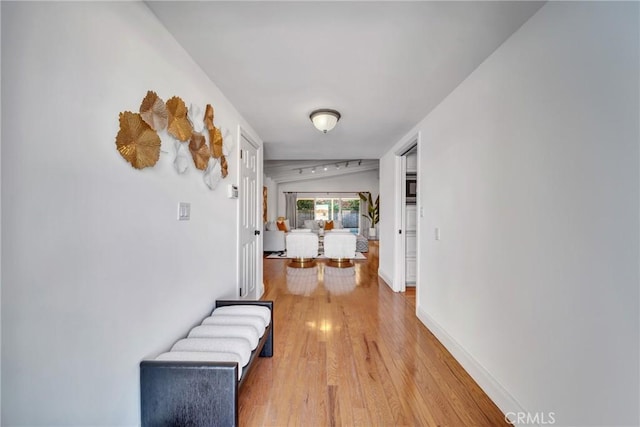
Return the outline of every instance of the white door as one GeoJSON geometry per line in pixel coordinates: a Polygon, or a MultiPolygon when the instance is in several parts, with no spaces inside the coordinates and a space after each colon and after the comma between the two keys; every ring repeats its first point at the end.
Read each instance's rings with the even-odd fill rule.
{"type": "Polygon", "coordinates": [[[242,135],[240,145],[240,175],[239,198],[240,220],[240,236],[239,277],[240,283],[239,296],[248,298],[255,297],[256,292],[257,270],[258,224],[258,203],[257,174],[258,170],[257,157],[257,148],[242,135]]]}

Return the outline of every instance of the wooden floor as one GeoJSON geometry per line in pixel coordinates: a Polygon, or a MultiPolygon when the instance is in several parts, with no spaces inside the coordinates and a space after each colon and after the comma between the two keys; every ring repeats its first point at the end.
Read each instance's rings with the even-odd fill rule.
{"type": "Polygon", "coordinates": [[[395,293],[377,277],[378,261],[378,242],[371,242],[367,261],[357,261],[353,268],[339,270],[319,262],[315,269],[287,269],[287,260],[264,259],[265,299],[274,300],[274,358],[259,358],[240,392],[240,426],[481,426],[507,425],[501,412],[417,318],[415,314],[415,292],[395,293]]]}

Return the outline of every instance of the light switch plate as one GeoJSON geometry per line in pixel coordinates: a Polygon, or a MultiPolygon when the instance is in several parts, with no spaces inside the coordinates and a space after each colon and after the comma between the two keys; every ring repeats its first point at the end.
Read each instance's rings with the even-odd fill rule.
{"type": "Polygon", "coordinates": [[[181,221],[186,221],[190,220],[190,203],[186,202],[180,202],[178,208],[178,220],[181,221]]]}

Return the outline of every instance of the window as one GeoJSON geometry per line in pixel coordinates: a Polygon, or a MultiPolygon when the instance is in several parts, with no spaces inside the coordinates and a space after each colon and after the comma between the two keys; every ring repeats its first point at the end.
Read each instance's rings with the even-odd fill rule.
{"type": "Polygon", "coordinates": [[[360,205],[360,201],[359,197],[343,197],[339,198],[331,197],[320,197],[316,198],[297,198],[297,223],[301,227],[305,220],[325,221],[330,220],[334,220],[341,221],[344,228],[348,229],[352,232],[358,234],[360,223],[360,214],[359,209],[360,205]]]}

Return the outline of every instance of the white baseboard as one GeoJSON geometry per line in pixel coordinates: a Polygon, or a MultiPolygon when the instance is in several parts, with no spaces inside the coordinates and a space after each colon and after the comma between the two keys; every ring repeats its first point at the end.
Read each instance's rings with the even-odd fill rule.
{"type": "Polygon", "coordinates": [[[378,276],[386,283],[389,288],[393,290],[392,284],[393,282],[389,276],[380,269],[378,271],[378,276]]]}
{"type": "Polygon", "coordinates": [[[477,383],[480,387],[498,407],[505,414],[526,412],[524,408],[518,402],[477,360],[470,354],[430,316],[419,306],[417,306],[416,314],[420,320],[435,336],[477,383]]]}

